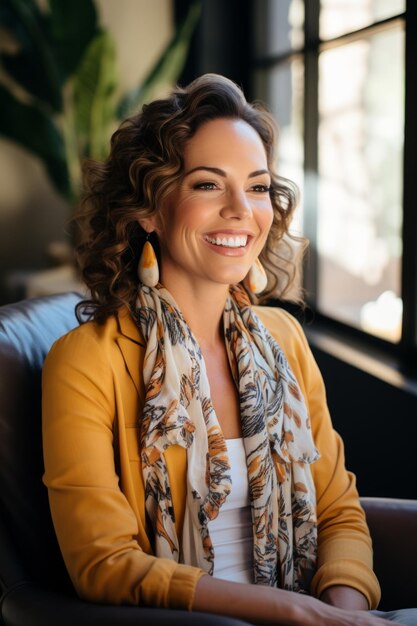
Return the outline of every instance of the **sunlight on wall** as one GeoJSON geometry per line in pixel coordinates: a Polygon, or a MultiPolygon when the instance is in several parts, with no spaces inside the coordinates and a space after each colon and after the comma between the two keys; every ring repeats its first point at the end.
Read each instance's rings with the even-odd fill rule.
{"type": "Polygon", "coordinates": [[[402,299],[396,296],[394,292],[390,291],[385,291],[378,297],[376,301],[368,302],[361,307],[360,314],[361,325],[364,330],[373,334],[380,336],[393,342],[397,342],[401,339],[402,316],[403,308],[402,299]]]}

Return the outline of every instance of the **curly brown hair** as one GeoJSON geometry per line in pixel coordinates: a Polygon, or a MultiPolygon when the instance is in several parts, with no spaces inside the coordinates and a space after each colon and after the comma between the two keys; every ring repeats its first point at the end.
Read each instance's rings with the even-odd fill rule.
{"type": "MultiPolygon", "coordinates": [[[[83,168],[85,191],[84,198],[74,219],[79,231],[79,241],[76,250],[78,263],[84,280],[92,296],[80,304],[78,310],[88,311],[99,324],[124,305],[133,311],[138,289],[137,266],[147,234],[139,224],[139,219],[155,215],[164,198],[179,184],[184,173],[184,146],[205,122],[220,118],[234,118],[244,120],[257,131],[263,143],[272,180],[270,193],[274,214],[273,223],[260,258],[268,277],[268,287],[259,299],[250,294],[252,300],[262,302],[273,297],[285,297],[293,282],[297,265],[292,261],[294,245],[290,245],[289,239],[302,241],[289,233],[289,226],[297,201],[297,188],[293,183],[278,176],[274,170],[276,138],[276,125],[273,117],[261,103],[249,104],[238,86],[225,77],[214,74],[206,74],[191,82],[186,88],[176,87],[167,98],[156,100],[143,106],[141,111],[124,121],[112,136],[110,154],[104,162],[87,161],[83,168]]],[[[155,237],[152,242],[158,256],[158,243],[155,237]]]]}

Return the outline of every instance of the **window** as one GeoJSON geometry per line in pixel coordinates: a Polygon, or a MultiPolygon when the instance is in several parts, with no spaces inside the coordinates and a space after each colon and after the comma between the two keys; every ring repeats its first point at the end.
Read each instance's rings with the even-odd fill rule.
{"type": "Polygon", "coordinates": [[[416,43],[405,34],[416,28],[416,7],[401,0],[257,0],[253,4],[255,30],[253,78],[253,96],[268,103],[279,123],[280,135],[278,161],[281,174],[294,180],[302,191],[302,204],[292,227],[310,239],[310,252],[305,271],[305,284],[308,302],[319,317],[401,356],[416,361],[417,277],[417,221],[414,196],[411,146],[417,138],[413,112],[416,108],[416,43]]]}

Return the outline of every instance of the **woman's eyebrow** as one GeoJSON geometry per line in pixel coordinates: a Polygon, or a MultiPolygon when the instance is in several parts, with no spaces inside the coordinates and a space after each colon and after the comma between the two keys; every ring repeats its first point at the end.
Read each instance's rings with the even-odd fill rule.
{"type": "MultiPolygon", "coordinates": [[[[214,173],[223,177],[227,177],[227,173],[223,170],[219,168],[206,166],[197,166],[188,171],[184,175],[184,177],[189,175],[194,172],[200,170],[208,171],[209,172],[214,173]]],[[[266,168],[249,173],[248,178],[252,178],[262,174],[269,174],[269,172],[266,168]]]]}
{"type": "Polygon", "coordinates": [[[269,176],[270,172],[266,169],[260,169],[262,170],[257,170],[249,174],[248,178],[252,178],[263,174],[268,174],[269,176]]]}
{"type": "Polygon", "coordinates": [[[183,176],[187,176],[196,171],[200,170],[209,171],[209,172],[217,174],[223,177],[226,177],[227,175],[225,171],[219,168],[206,166],[197,166],[188,171],[183,176]]]}

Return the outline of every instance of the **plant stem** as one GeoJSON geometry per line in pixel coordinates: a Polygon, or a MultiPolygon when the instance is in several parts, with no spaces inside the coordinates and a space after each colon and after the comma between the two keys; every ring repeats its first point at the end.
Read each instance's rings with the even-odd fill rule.
{"type": "Polygon", "coordinates": [[[81,156],[79,152],[74,120],[74,116],[72,102],[72,95],[69,88],[65,96],[64,113],[60,118],[59,121],[64,139],[65,152],[67,160],[70,182],[70,195],[69,199],[72,204],[76,205],[80,199],[81,189],[81,156]]]}

